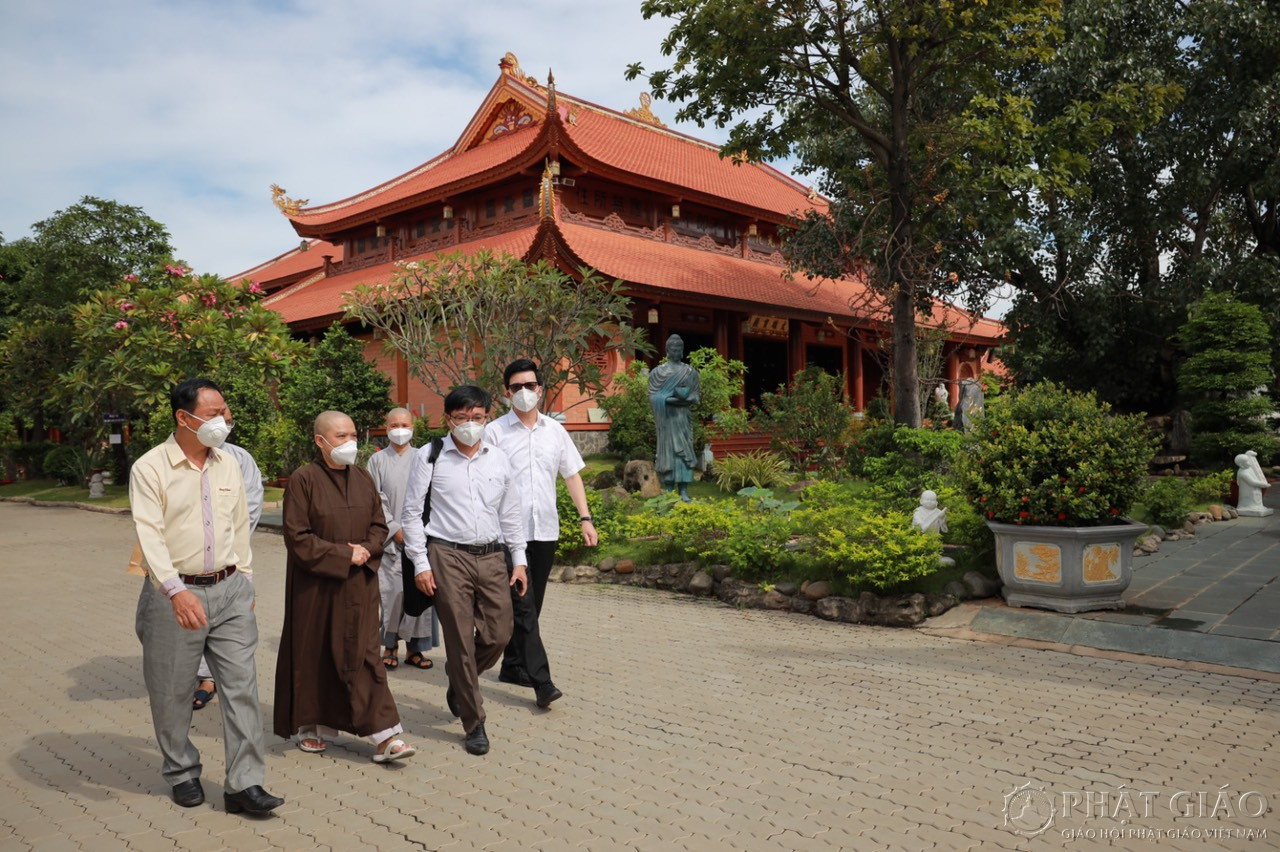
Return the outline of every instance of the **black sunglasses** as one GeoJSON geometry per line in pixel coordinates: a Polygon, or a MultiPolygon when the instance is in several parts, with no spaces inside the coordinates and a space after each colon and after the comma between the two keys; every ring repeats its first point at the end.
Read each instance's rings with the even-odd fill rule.
{"type": "Polygon", "coordinates": [[[508,386],[508,390],[514,393],[522,389],[532,391],[537,389],[540,385],[540,383],[536,381],[528,381],[530,382],[518,383],[514,383],[508,386]]]}

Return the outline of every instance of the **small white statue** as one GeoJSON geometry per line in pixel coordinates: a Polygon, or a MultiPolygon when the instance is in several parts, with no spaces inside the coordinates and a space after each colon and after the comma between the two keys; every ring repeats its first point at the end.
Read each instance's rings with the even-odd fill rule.
{"type": "Polygon", "coordinates": [[[921,495],[920,504],[914,511],[912,518],[912,526],[922,532],[940,534],[947,532],[946,515],[947,510],[939,507],[936,493],[930,490],[925,490],[921,495]]]}
{"type": "Polygon", "coordinates": [[[1264,517],[1273,514],[1274,510],[1263,505],[1262,498],[1263,491],[1270,485],[1262,471],[1255,451],[1250,450],[1235,457],[1235,462],[1238,468],[1237,479],[1238,495],[1237,508],[1239,516],[1252,517],[1264,517]]]}
{"type": "Polygon", "coordinates": [[[89,498],[94,499],[105,498],[105,479],[103,471],[99,470],[95,470],[89,479],[89,498]]]}

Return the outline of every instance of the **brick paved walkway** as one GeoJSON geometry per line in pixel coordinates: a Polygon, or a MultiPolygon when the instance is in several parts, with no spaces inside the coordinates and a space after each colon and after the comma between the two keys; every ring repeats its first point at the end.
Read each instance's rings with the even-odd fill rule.
{"type": "MultiPolygon", "coordinates": [[[[127,516],[0,502],[0,547],[7,573],[0,609],[0,735],[8,758],[0,772],[0,849],[376,849],[691,849],[695,850],[1149,848],[1275,848],[1280,841],[1280,692],[1274,675],[1239,676],[895,630],[831,624],[810,617],[751,611],[629,588],[552,586],[543,627],[563,699],[546,713],[533,708],[530,691],[485,680],[493,752],[479,759],[462,751],[460,727],[444,707],[442,654],[431,672],[396,670],[391,684],[419,756],[399,767],[374,766],[368,743],[346,740],[323,756],[307,755],[269,735],[267,788],[289,801],[267,820],[229,816],[222,810],[222,751],[218,699],[194,718],[209,804],[187,811],[172,805],[161,777],[142,681],[133,614],[140,581],[123,573],[133,533],[127,516]],[[1004,797],[1028,781],[1055,803],[1056,820],[1038,839],[1015,835],[1004,823],[1029,831],[1049,817],[1044,798],[1020,796],[1006,815],[1004,797]],[[1072,831],[1119,832],[1119,839],[1075,841],[1063,835],[1072,831]],[[1230,796],[1231,811],[1212,812],[1220,791],[1230,796]],[[1168,839],[1173,832],[1200,832],[1198,839],[1168,839]],[[1170,801],[1193,812],[1175,820],[1170,801]],[[1236,838],[1247,831],[1266,831],[1266,839],[1236,838]]],[[[284,551],[278,535],[256,535],[261,691],[268,719],[281,614],[284,551]]]]}

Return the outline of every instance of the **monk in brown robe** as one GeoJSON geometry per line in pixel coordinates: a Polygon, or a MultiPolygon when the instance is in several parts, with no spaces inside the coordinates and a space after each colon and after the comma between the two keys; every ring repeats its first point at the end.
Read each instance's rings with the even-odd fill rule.
{"type": "Polygon", "coordinates": [[[294,472],[287,485],[283,507],[283,534],[287,551],[285,614],[276,671],[274,729],[280,738],[297,738],[301,750],[319,753],[326,749],[325,739],[344,731],[368,738],[378,746],[372,760],[380,763],[412,757],[416,750],[397,737],[403,730],[380,657],[378,565],[388,530],[381,507],[380,496],[368,472],[355,465],[358,449],[354,421],[342,412],[326,411],[318,416],[314,428],[318,459],[294,472]]]}

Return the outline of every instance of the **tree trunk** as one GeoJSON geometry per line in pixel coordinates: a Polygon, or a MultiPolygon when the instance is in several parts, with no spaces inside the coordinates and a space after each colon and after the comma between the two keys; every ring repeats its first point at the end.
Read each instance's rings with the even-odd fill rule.
{"type": "Polygon", "coordinates": [[[894,297],[892,311],[892,333],[893,355],[892,387],[894,419],[897,424],[918,428],[922,423],[918,392],[919,386],[917,359],[916,323],[914,300],[904,287],[894,297]]]}

